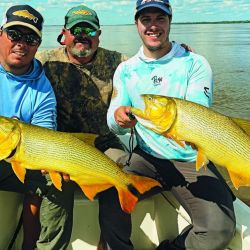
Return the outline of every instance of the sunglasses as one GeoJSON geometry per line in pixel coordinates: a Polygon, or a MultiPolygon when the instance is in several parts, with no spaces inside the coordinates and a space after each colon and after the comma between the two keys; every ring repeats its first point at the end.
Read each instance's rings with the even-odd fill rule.
{"type": "Polygon", "coordinates": [[[8,39],[14,42],[24,41],[27,45],[32,46],[36,46],[40,44],[41,43],[41,39],[38,35],[30,33],[31,34],[26,34],[21,32],[21,31],[13,29],[4,29],[4,32],[6,32],[8,39]]]}
{"type": "Polygon", "coordinates": [[[70,33],[75,36],[80,36],[84,33],[86,35],[90,37],[95,37],[97,34],[97,30],[91,29],[93,28],[83,27],[75,27],[70,29],[70,33]]]}

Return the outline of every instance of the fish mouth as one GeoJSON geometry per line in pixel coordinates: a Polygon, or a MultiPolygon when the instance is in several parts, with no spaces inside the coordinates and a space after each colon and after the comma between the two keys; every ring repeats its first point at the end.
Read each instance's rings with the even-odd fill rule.
{"type": "Polygon", "coordinates": [[[135,116],[140,124],[150,129],[159,134],[162,134],[168,131],[171,127],[175,120],[176,116],[176,104],[173,100],[168,98],[168,97],[156,95],[148,94],[143,94],[142,96],[145,106],[145,108],[143,112],[142,110],[132,107],[131,106],[131,111],[135,116]]]}
{"type": "Polygon", "coordinates": [[[133,107],[131,107],[131,111],[134,116],[136,117],[137,121],[145,127],[159,133],[161,133],[163,132],[161,127],[157,126],[150,118],[150,117],[147,116],[144,111],[141,110],[133,107]]]}

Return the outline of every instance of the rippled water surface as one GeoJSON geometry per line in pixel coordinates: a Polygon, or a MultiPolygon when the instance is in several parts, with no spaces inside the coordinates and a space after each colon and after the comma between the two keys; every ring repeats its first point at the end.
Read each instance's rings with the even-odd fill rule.
{"type": "MultiPolygon", "coordinates": [[[[172,24],[170,39],[188,44],[198,53],[206,57],[210,64],[214,73],[215,87],[213,108],[221,113],[232,116],[246,118],[250,119],[250,29],[250,23],[238,23],[234,24],[172,24]]],[[[134,25],[126,25],[122,26],[102,26],[101,46],[112,50],[116,50],[127,54],[131,56],[136,53],[141,43],[134,25]]],[[[57,36],[60,32],[61,26],[45,26],[43,41],[40,49],[57,47],[59,45],[56,41],[57,36]]]]}

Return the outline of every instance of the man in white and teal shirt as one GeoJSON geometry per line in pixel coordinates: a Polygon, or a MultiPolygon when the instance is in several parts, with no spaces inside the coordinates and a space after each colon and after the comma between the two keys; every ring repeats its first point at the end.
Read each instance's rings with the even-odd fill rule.
{"type": "MultiPolygon", "coordinates": [[[[195,162],[197,151],[187,144],[184,149],[174,141],[158,134],[144,127],[135,120],[131,120],[128,115],[131,106],[143,109],[144,104],[140,94],[156,94],[180,98],[195,102],[208,107],[212,105],[213,85],[211,68],[205,58],[192,52],[188,52],[177,43],[169,41],[169,35],[172,13],[168,0],[137,0],[135,19],[139,35],[143,41],[143,45],[135,56],[119,65],[114,76],[114,86],[113,95],[107,115],[107,119],[110,130],[117,134],[124,134],[134,127],[137,141],[137,146],[132,155],[129,166],[125,166],[124,170],[156,179],[162,184],[163,188],[154,188],[147,196],[166,190],[170,190],[191,217],[192,225],[185,228],[181,234],[172,241],[165,240],[158,246],[157,250],[169,249],[210,250],[224,249],[232,238],[235,230],[235,217],[233,207],[233,196],[211,162],[207,166],[207,170],[196,171],[195,162]]],[[[102,194],[100,198],[100,225],[105,239],[112,250],[123,250],[134,249],[130,240],[131,228],[131,216],[121,211],[116,192],[113,188],[102,194]]],[[[123,157],[119,160],[126,164],[127,158],[123,157]]]]}

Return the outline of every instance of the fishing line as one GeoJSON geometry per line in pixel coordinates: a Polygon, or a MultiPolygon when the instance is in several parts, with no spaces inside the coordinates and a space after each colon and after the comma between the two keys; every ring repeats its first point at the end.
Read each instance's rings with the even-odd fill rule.
{"type": "Polygon", "coordinates": [[[126,165],[129,166],[130,166],[130,163],[134,147],[134,128],[131,128],[130,136],[129,141],[129,157],[127,161],[126,160],[126,165]]]}

